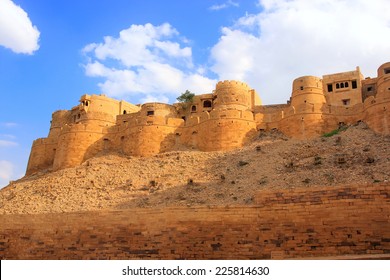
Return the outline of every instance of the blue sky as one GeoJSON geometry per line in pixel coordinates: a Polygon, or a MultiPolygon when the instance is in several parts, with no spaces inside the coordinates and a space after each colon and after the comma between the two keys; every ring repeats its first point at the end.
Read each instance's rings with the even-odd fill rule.
{"type": "Polygon", "coordinates": [[[288,0],[201,0],[197,1],[149,0],[103,0],[97,1],[75,0],[0,0],[0,187],[24,175],[31,145],[34,139],[47,136],[52,112],[61,109],[68,109],[77,104],[80,96],[86,93],[102,93],[134,103],[153,101],[174,102],[176,97],[187,89],[199,94],[210,92],[218,80],[233,79],[242,80],[257,90],[264,104],[285,103],[290,96],[292,79],[305,75],[318,75],[353,70],[359,65],[364,75],[374,77],[378,66],[390,60],[390,7],[387,0],[288,0]]]}

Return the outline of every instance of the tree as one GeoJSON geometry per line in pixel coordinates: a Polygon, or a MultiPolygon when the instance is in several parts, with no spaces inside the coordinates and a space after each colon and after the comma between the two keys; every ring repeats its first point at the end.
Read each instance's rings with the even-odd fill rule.
{"type": "Polygon", "coordinates": [[[190,103],[192,102],[195,95],[195,94],[191,92],[188,90],[187,90],[178,97],[177,98],[178,101],[184,103],[190,103]]]}

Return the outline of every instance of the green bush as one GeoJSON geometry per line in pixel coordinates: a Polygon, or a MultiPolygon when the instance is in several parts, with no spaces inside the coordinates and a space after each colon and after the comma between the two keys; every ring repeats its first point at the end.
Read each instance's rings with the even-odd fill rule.
{"type": "Polygon", "coordinates": [[[345,126],[343,126],[339,128],[327,133],[323,134],[322,137],[330,137],[335,135],[341,132],[346,130],[348,128],[345,126]]]}

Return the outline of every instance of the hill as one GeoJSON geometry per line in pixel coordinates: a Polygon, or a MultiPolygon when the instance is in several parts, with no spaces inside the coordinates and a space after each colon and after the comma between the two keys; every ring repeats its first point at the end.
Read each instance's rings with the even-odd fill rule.
{"type": "Polygon", "coordinates": [[[102,153],[79,166],[53,172],[48,170],[14,181],[0,191],[0,214],[23,213],[50,213],[84,211],[104,209],[123,209],[145,207],[212,205],[245,205],[252,204],[254,195],[259,189],[284,189],[306,186],[309,190],[321,186],[334,186],[346,184],[360,184],[390,181],[390,137],[375,134],[363,123],[333,132],[337,134],[302,141],[288,138],[277,131],[260,133],[250,144],[242,148],[226,152],[202,152],[194,150],[187,150],[164,153],[149,157],[131,157],[116,153],[102,153]]]}

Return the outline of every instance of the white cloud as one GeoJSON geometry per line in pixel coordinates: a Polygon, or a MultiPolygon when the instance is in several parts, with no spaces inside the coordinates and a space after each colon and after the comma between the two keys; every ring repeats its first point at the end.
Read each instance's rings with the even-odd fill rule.
{"type": "Polygon", "coordinates": [[[125,98],[136,96],[143,102],[148,101],[158,101],[165,102],[179,95],[187,89],[199,93],[210,92],[215,85],[216,81],[201,75],[202,67],[193,65],[191,47],[185,45],[189,41],[181,38],[177,30],[170,25],[166,23],[159,26],[155,26],[151,24],[139,25],[132,25],[127,29],[120,31],[118,39],[107,35],[102,43],[93,43],[84,47],[83,51],[89,61],[85,66],[85,72],[87,76],[103,78],[103,82],[98,84],[102,91],[113,97],[125,98]]]}
{"type": "Polygon", "coordinates": [[[0,160],[0,188],[6,186],[9,182],[13,176],[14,171],[14,167],[12,163],[8,161],[2,160],[0,160]]]}
{"type": "Polygon", "coordinates": [[[35,51],[39,49],[38,41],[40,33],[35,25],[34,27],[27,13],[19,6],[15,4],[10,0],[0,0],[0,45],[10,49],[16,53],[31,54],[35,51]]]}
{"type": "Polygon", "coordinates": [[[379,65],[389,60],[390,38],[390,7],[387,0],[366,1],[362,0],[346,0],[342,1],[320,0],[307,1],[303,0],[261,0],[260,5],[264,8],[260,14],[246,15],[236,21],[235,25],[223,28],[221,37],[216,45],[212,48],[211,55],[213,62],[212,68],[218,75],[220,79],[238,79],[243,80],[258,91],[265,104],[274,103],[284,103],[290,97],[292,80],[300,76],[307,75],[318,75],[353,70],[359,65],[366,76],[376,76],[376,70],[379,65]]]}
{"type": "Polygon", "coordinates": [[[18,145],[19,144],[13,141],[5,140],[1,140],[0,138],[0,148],[5,147],[13,147],[18,145]]]}
{"type": "Polygon", "coordinates": [[[16,136],[9,134],[0,134],[0,137],[10,139],[16,139],[16,136]]]}
{"type": "MultiPolygon", "coordinates": [[[[365,76],[376,76],[376,69],[383,63],[389,60],[390,38],[390,7],[387,0],[366,1],[362,0],[260,0],[261,12],[254,14],[247,14],[237,19],[233,25],[221,29],[222,34],[217,43],[211,47],[209,61],[211,65],[198,65],[193,61],[192,50],[187,39],[181,37],[177,30],[167,23],[159,26],[150,24],[134,25],[120,32],[117,38],[109,36],[105,37],[102,43],[89,44],[83,49],[89,61],[85,66],[86,75],[93,77],[99,77],[101,90],[111,96],[123,98],[136,97],[137,101],[174,101],[174,97],[188,89],[196,93],[210,92],[215,86],[216,80],[209,78],[211,72],[217,74],[219,80],[233,79],[244,81],[257,90],[265,104],[284,103],[290,98],[292,81],[300,76],[309,75],[321,76],[325,74],[354,70],[359,65],[365,76]]],[[[229,5],[235,6],[235,2],[229,1],[218,6],[229,5]]]]}
{"type": "Polygon", "coordinates": [[[210,7],[209,6],[209,10],[217,11],[231,7],[239,7],[239,3],[235,2],[231,0],[229,0],[226,2],[221,4],[217,4],[213,5],[210,7]]]}
{"type": "Polygon", "coordinates": [[[13,122],[2,122],[1,124],[0,122],[0,126],[6,127],[9,128],[18,126],[18,124],[13,122]]]}

